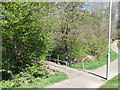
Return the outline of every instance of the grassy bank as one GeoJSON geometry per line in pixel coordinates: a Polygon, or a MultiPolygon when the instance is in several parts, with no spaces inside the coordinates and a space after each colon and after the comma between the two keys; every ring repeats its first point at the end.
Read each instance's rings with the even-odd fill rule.
{"type": "Polygon", "coordinates": [[[116,76],[110,80],[105,84],[101,86],[98,90],[102,90],[102,88],[118,88],[119,87],[120,89],[120,86],[117,86],[118,83],[120,83],[120,74],[116,76]]]}
{"type": "Polygon", "coordinates": [[[15,83],[14,82],[6,81],[6,84],[5,82],[3,86],[2,82],[0,82],[0,90],[3,88],[42,88],[50,84],[51,84],[62,81],[63,80],[68,79],[68,76],[65,74],[61,72],[56,72],[56,73],[52,75],[47,78],[46,77],[42,78],[33,78],[35,79],[31,82],[27,84],[28,83],[20,83],[20,85],[19,86],[11,85],[15,83]]]}
{"type": "MultiPolygon", "coordinates": [[[[85,69],[96,69],[106,64],[107,60],[107,56],[104,56],[102,60],[94,60],[86,61],[84,64],[85,69]]],[[[116,60],[117,56],[118,58],[116,51],[115,53],[112,49],[111,52],[111,62],[115,60],[116,60]]],[[[75,68],[83,68],[83,63],[78,64],[70,65],[70,67],[75,68]]]]}
{"type": "Polygon", "coordinates": [[[59,72],[53,75],[48,78],[34,81],[33,83],[28,85],[29,84],[24,84],[17,88],[42,88],[46,86],[47,85],[52,84],[58,82],[59,82],[68,78],[69,77],[65,74],[61,72],[59,72]]]}

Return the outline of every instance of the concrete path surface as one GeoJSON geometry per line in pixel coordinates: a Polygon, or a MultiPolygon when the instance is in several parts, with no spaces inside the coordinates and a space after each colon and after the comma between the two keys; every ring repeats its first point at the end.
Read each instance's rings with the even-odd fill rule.
{"type": "MultiPolygon", "coordinates": [[[[55,67],[53,64],[53,67],[51,62],[48,62],[49,64],[51,63],[51,66],[49,67],[56,69],[54,70],[60,71],[66,73],[69,77],[70,78],[64,81],[59,82],[51,85],[46,86],[45,88],[99,88],[99,87],[107,82],[105,79],[106,75],[105,70],[106,72],[106,65],[103,66],[97,69],[93,70],[79,70],[64,66],[58,65],[56,63],[55,67]]],[[[118,60],[118,59],[110,63],[110,77],[109,79],[113,78],[114,76],[118,75],[118,63],[119,63],[118,60]]],[[[117,42],[119,41],[114,41],[111,45],[112,50],[113,50],[118,53],[117,42]]]]}

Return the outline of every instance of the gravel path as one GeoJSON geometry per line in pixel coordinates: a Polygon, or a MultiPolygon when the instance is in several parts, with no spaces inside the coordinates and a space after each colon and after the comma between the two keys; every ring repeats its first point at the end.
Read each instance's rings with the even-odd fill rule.
{"type": "MultiPolygon", "coordinates": [[[[77,70],[78,69],[71,68],[66,66],[58,65],[59,64],[53,63],[54,62],[46,61],[45,63],[47,63],[48,64],[49,68],[53,69],[53,70],[60,71],[60,72],[63,72],[66,73],[69,76],[69,78],[73,78],[82,74],[81,73],[83,73],[83,71],[82,70],[77,70]]],[[[85,73],[85,72],[84,73],[85,73]]]]}
{"type": "MultiPolygon", "coordinates": [[[[106,80],[104,79],[106,76],[106,65],[103,66],[97,69],[93,70],[79,70],[64,66],[60,65],[58,65],[54,63],[47,61],[46,63],[48,64],[50,68],[58,71],[66,73],[69,77],[70,78],[64,81],[60,82],[50,85],[49,85],[44,88],[97,88],[106,83],[106,80]]],[[[110,77],[109,79],[113,78],[114,76],[118,75],[118,59],[110,63],[110,77]]],[[[111,49],[114,51],[118,53],[117,42],[119,41],[114,41],[111,45],[111,49]]]]}

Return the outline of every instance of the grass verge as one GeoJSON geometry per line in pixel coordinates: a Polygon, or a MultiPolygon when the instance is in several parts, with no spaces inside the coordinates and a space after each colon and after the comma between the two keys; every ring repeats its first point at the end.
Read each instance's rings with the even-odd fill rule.
{"type": "Polygon", "coordinates": [[[120,89],[120,86],[117,86],[118,83],[120,83],[120,74],[119,74],[110,80],[105,84],[101,86],[100,87],[98,90],[102,90],[102,88],[118,88],[119,87],[120,89]]]}
{"type": "MultiPolygon", "coordinates": [[[[87,61],[84,63],[84,67],[86,67],[83,69],[89,69],[87,70],[92,69],[96,69],[106,64],[107,60],[107,56],[104,56],[102,60],[93,60],[87,61]]],[[[111,51],[111,62],[117,59],[118,56],[117,53],[112,50],[111,51]]],[[[83,63],[81,63],[77,64],[69,65],[70,67],[75,68],[83,68],[83,63]]]]}
{"type": "Polygon", "coordinates": [[[29,84],[24,84],[17,88],[42,88],[50,84],[51,84],[62,81],[69,78],[68,77],[66,74],[65,74],[61,72],[57,72],[57,73],[52,75],[48,78],[47,79],[43,79],[36,81],[35,81],[31,84],[27,85],[29,84]]]}

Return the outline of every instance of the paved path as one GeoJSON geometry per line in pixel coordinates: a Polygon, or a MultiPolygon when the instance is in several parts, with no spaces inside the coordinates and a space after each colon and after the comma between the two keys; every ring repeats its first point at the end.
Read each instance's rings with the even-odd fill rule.
{"type": "MultiPolygon", "coordinates": [[[[55,70],[60,71],[66,73],[69,77],[70,78],[64,81],[60,82],[50,85],[49,85],[46,87],[44,88],[97,88],[106,83],[106,80],[103,78],[107,77],[105,75],[106,65],[104,65],[104,66],[94,70],[86,70],[86,71],[74,69],[69,67],[59,65],[55,64],[57,65],[50,63],[52,62],[46,62],[50,64],[51,64],[50,68],[54,68],[55,70]]],[[[110,76],[109,80],[110,79],[117,75],[118,73],[118,59],[114,61],[110,64],[110,76]]],[[[113,50],[118,53],[117,42],[118,41],[114,41],[111,45],[112,50],[113,50]]]]}

